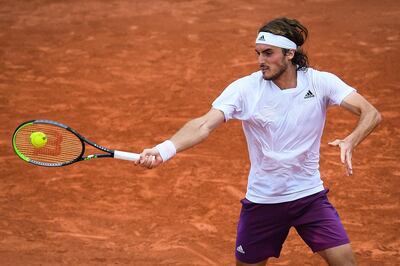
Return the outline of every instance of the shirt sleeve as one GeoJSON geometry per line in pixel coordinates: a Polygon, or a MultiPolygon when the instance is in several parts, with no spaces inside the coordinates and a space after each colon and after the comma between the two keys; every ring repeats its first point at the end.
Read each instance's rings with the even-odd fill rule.
{"type": "Polygon", "coordinates": [[[316,81],[319,86],[322,90],[324,94],[324,97],[328,105],[340,105],[346,96],[347,96],[351,93],[356,91],[356,89],[352,87],[347,84],[334,74],[326,72],[319,72],[318,77],[317,75],[316,81]]]}
{"type": "Polygon", "coordinates": [[[241,93],[241,82],[238,80],[229,85],[216,100],[212,103],[212,107],[223,112],[224,113],[225,121],[226,122],[231,119],[239,119],[242,117],[244,108],[243,103],[244,102],[241,93]]]}

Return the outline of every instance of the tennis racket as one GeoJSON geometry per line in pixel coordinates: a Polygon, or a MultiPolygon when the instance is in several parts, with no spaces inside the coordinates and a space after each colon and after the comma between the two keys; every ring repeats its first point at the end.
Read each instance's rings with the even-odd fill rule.
{"type": "Polygon", "coordinates": [[[89,160],[95,158],[113,158],[132,161],[136,161],[140,158],[139,154],[121,151],[113,150],[103,147],[89,140],[81,135],[71,128],[63,124],[54,121],[46,120],[32,120],[23,123],[17,127],[13,135],[12,140],[13,148],[16,154],[23,160],[36,165],[50,167],[59,167],[69,165],[73,163],[85,160],[89,160]],[[84,155],[86,145],[92,146],[103,152],[99,154],[84,155]]]}

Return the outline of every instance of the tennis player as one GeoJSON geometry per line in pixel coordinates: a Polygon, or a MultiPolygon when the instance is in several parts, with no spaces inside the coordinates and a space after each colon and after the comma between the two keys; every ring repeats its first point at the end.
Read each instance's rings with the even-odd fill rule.
{"type": "Polygon", "coordinates": [[[329,265],[356,265],[355,260],[348,236],[335,209],[330,203],[327,197],[328,190],[324,188],[319,171],[319,150],[328,106],[338,105],[359,116],[359,120],[353,131],[342,139],[336,139],[328,144],[340,148],[340,158],[348,175],[353,174],[352,159],[352,151],[382,121],[379,112],[353,88],[331,73],[319,71],[309,67],[308,59],[302,48],[308,34],[308,29],[294,19],[278,18],[261,27],[254,43],[260,70],[231,83],[213,103],[210,111],[204,115],[188,122],[174,135],[168,140],[150,149],[144,149],[138,164],[148,168],[153,168],[170,159],[178,152],[185,150],[203,141],[215,128],[231,119],[240,119],[242,123],[247,142],[251,164],[246,195],[242,202],[242,207],[238,224],[236,244],[236,257],[237,265],[266,265],[268,257],[279,257],[284,242],[291,227],[295,227],[298,233],[311,250],[321,255],[329,265]]]}

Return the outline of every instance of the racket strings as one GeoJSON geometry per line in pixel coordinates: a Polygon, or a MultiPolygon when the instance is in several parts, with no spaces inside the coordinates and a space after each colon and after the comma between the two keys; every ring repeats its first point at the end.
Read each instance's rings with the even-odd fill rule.
{"type": "Polygon", "coordinates": [[[69,162],[76,159],[81,155],[83,148],[81,140],[73,133],[63,128],[49,124],[31,124],[20,129],[15,136],[15,146],[20,153],[32,160],[45,163],[60,163],[69,162]],[[35,132],[41,132],[45,134],[47,138],[47,142],[41,147],[35,147],[31,141],[31,134],[35,132]]]}

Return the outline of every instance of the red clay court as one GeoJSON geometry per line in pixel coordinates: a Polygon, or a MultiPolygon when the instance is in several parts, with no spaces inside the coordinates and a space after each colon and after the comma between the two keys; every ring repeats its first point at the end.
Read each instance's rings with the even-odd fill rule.
{"type": "MultiPolygon", "coordinates": [[[[375,132],[356,149],[353,160],[355,176],[347,177],[339,158],[339,150],[327,146],[328,141],[343,137],[353,129],[357,118],[348,112],[334,108],[330,109],[321,147],[321,171],[325,185],[330,188],[330,200],[338,210],[352,243],[359,265],[400,265],[400,171],[399,166],[400,82],[399,78],[400,44],[400,2],[391,0],[373,1],[318,0],[290,1],[219,0],[133,1],[0,1],[0,135],[0,265],[197,265],[233,265],[237,222],[240,209],[239,201],[245,194],[249,164],[245,142],[239,121],[230,122],[219,129],[203,144],[181,154],[160,168],[147,170],[135,166],[130,162],[107,159],[84,162],[61,168],[42,168],[25,163],[12,152],[11,137],[14,129],[22,122],[31,119],[51,119],[67,124],[91,140],[110,148],[139,152],[168,138],[188,120],[207,112],[212,102],[230,82],[259,69],[253,48],[257,30],[265,21],[281,16],[296,18],[308,27],[310,35],[305,47],[313,67],[334,73],[353,86],[380,110],[384,121],[375,132]]],[[[285,244],[280,260],[272,259],[270,265],[325,265],[320,257],[313,254],[293,230],[285,244]]]]}

